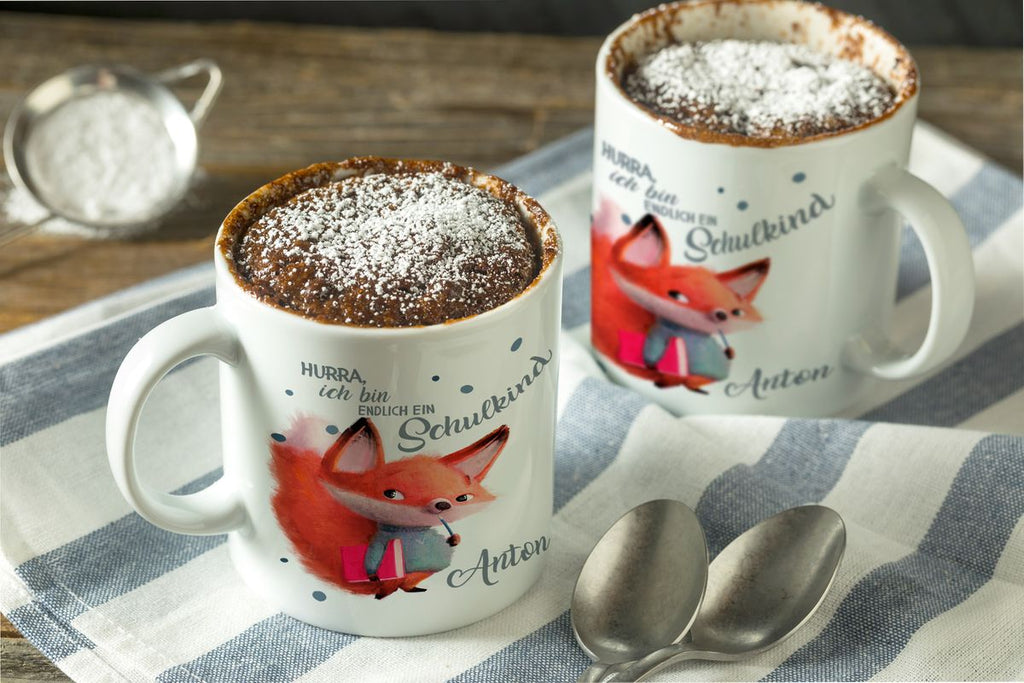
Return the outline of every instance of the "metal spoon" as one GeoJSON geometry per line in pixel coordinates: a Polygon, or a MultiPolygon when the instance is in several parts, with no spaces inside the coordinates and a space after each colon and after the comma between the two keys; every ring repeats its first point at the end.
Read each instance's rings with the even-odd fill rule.
{"type": "Polygon", "coordinates": [[[571,618],[574,635],[582,648],[596,662],[581,675],[579,681],[596,681],[611,664],[635,660],[655,650],[679,641],[691,626],[704,595],[708,571],[707,550],[703,531],[694,512],[684,504],[674,500],[654,500],[635,507],[618,520],[597,543],[580,572],[571,602],[571,618]]]}
{"type": "Polygon", "coordinates": [[[824,506],[808,505],[787,510],[763,521],[734,540],[711,563],[706,596],[686,642],[664,647],[633,663],[624,663],[606,671],[605,681],[637,681],[675,662],[693,659],[732,661],[749,657],[775,646],[803,625],[820,605],[834,579],[845,548],[845,527],[839,514],[824,506]]]}

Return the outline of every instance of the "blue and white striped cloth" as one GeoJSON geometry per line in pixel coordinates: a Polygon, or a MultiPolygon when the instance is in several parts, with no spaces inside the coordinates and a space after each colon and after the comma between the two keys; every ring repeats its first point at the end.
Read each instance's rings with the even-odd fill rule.
{"type": "MultiPolygon", "coordinates": [[[[210,267],[192,268],[0,338],[0,443],[2,447],[0,607],[15,625],[68,675],[79,680],[244,681],[556,681],[573,679],[589,663],[571,636],[567,609],[576,574],[595,540],[623,512],[648,498],[674,497],[697,509],[713,554],[756,521],[794,504],[821,502],[841,512],[848,526],[848,550],[832,591],[810,623],[776,649],[741,663],[684,662],[659,675],[661,680],[1018,679],[1024,677],[1024,383],[1024,290],[1021,180],[922,124],[917,130],[911,167],[953,200],[969,228],[978,278],[976,314],[968,337],[955,360],[920,380],[888,384],[841,418],[825,420],[718,417],[675,418],[631,392],[605,381],[583,345],[589,316],[587,252],[591,134],[583,132],[497,171],[539,198],[557,219],[566,241],[565,344],[559,403],[553,543],[543,579],[523,600],[495,617],[453,632],[407,639],[361,638],[315,629],[275,612],[243,586],[230,567],[224,537],[184,537],[158,530],[128,510],[108,472],[103,444],[104,406],[116,367],[137,338],[169,316],[213,302],[210,267]]],[[[180,367],[157,388],[146,409],[139,439],[146,478],[187,493],[217,478],[219,431],[214,361],[204,360],[180,367]]],[[[918,244],[904,245],[895,334],[911,346],[929,314],[927,270],[918,244]]]]}

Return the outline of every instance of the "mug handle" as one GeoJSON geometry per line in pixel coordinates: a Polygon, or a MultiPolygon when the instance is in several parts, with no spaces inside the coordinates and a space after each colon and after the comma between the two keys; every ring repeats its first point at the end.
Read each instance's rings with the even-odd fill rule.
{"type": "Polygon", "coordinates": [[[224,533],[240,527],[248,520],[239,491],[223,477],[203,490],[189,495],[174,495],[151,489],[139,479],[136,467],[134,445],[137,428],[142,409],[153,388],[175,366],[193,357],[211,355],[233,366],[239,361],[240,347],[236,336],[213,306],[184,313],[163,323],[141,338],[131,350],[119,368],[112,387],[106,415],[106,438],[109,463],[120,491],[140,515],[155,525],[176,533],[203,535],[224,533]]]}
{"type": "Polygon", "coordinates": [[[222,71],[216,63],[209,59],[199,59],[160,72],[154,75],[155,79],[164,84],[169,84],[204,73],[207,75],[208,81],[206,87],[189,112],[189,116],[197,130],[201,127],[212,105],[218,96],[223,83],[222,71]]]}
{"type": "Polygon", "coordinates": [[[923,246],[931,277],[932,294],[930,319],[924,339],[917,351],[910,355],[898,355],[889,342],[871,343],[863,334],[852,338],[846,345],[844,359],[849,366],[861,372],[881,379],[904,379],[927,372],[951,356],[965,337],[970,321],[974,303],[974,273],[972,251],[963,225],[953,206],[933,187],[896,164],[883,168],[867,181],[862,197],[864,207],[870,212],[894,210],[908,220],[923,246]]]}

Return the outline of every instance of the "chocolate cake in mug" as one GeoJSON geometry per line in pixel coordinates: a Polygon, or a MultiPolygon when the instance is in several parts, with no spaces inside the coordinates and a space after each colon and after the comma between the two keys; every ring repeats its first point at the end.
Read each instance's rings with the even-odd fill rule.
{"type": "Polygon", "coordinates": [[[321,322],[380,327],[400,327],[437,324],[478,314],[504,304],[524,290],[540,272],[543,251],[537,233],[524,221],[508,187],[483,188],[466,181],[466,170],[443,162],[388,162],[378,159],[361,159],[349,163],[362,173],[303,189],[225,234],[220,244],[241,285],[262,301],[321,322]]]}

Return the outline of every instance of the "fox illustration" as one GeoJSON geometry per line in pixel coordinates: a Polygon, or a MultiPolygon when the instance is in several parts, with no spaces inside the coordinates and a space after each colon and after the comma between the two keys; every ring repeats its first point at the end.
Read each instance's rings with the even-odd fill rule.
{"type": "Polygon", "coordinates": [[[624,234],[618,235],[607,227],[615,222],[607,214],[619,215],[608,201],[596,217],[592,238],[593,296],[592,339],[596,349],[632,374],[652,381],[659,388],[682,386],[694,392],[706,394],[705,386],[727,378],[735,352],[724,335],[752,327],[763,320],[752,302],[769,273],[770,259],[765,258],[719,274],[703,267],[670,264],[670,239],[657,217],[647,213],[624,234]]]}
{"type": "Polygon", "coordinates": [[[474,443],[440,458],[421,454],[386,463],[380,434],[370,418],[360,418],[344,431],[324,453],[271,441],[271,468],[278,485],[271,503],[280,524],[308,571],[354,594],[373,594],[378,600],[400,590],[410,593],[426,591],[417,584],[449,565],[456,545],[460,538],[448,524],[481,510],[496,498],[480,484],[507,443],[510,429],[503,425],[474,443]],[[368,580],[354,581],[343,573],[342,548],[348,546],[366,546],[364,566],[368,580]],[[404,572],[400,578],[382,578],[378,573],[387,548],[399,540],[404,558],[404,572]],[[448,531],[447,538],[434,528],[441,525],[448,531]]]}

